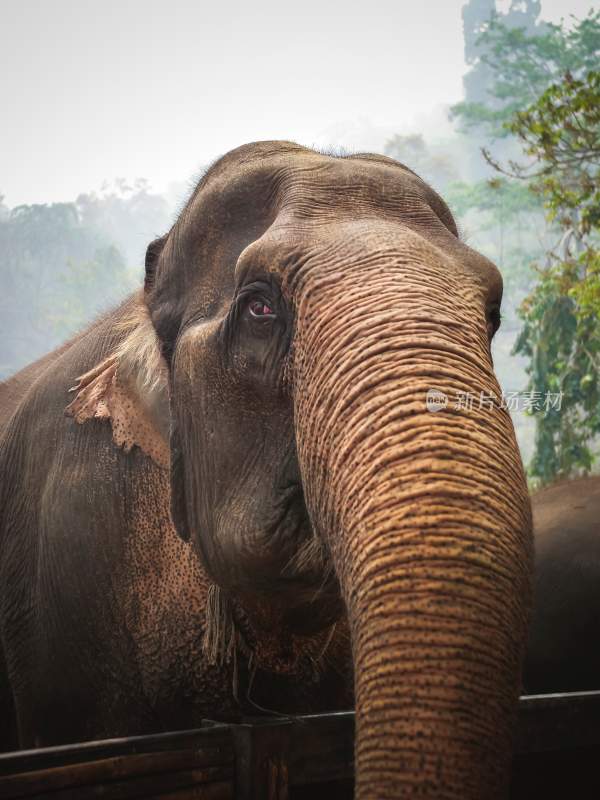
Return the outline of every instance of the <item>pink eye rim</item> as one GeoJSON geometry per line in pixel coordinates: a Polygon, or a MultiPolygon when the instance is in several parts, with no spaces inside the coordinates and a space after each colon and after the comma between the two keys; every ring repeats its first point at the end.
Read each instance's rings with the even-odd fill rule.
{"type": "Polygon", "coordinates": [[[271,319],[275,317],[275,313],[271,306],[261,298],[257,298],[250,301],[248,305],[249,314],[256,319],[271,319]]]}

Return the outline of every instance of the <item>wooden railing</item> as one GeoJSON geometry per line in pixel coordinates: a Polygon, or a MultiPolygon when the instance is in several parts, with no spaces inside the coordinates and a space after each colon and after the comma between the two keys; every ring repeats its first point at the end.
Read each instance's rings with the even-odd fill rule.
{"type": "MultiPolygon", "coordinates": [[[[189,798],[253,800],[309,800],[352,798],[354,713],[348,712],[322,715],[251,719],[239,724],[223,724],[206,721],[199,729],[0,754],[0,798],[43,798],[47,800],[84,800],[101,797],[110,800],[137,798],[189,798]]],[[[511,798],[533,800],[539,797],[600,798],[600,692],[522,697],[520,702],[511,798]]]]}

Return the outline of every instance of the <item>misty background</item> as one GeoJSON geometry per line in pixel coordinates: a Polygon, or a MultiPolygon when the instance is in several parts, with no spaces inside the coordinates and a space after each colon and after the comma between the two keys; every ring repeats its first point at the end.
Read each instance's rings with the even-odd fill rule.
{"type": "MultiPolygon", "coordinates": [[[[527,382],[524,358],[510,354],[522,326],[516,310],[536,280],[532,265],[550,246],[551,236],[539,205],[502,191],[488,198],[480,187],[494,175],[480,151],[490,138],[461,124],[449,109],[462,101],[493,104],[488,90],[493,77],[481,57],[478,36],[493,12],[508,26],[535,34],[564,18],[566,28],[598,5],[587,0],[426,0],[420,3],[378,1],[358,6],[340,2],[264,3],[113,2],[23,0],[18,4],[0,1],[0,94],[2,101],[0,171],[0,379],[4,379],[80,330],[87,322],[141,284],[146,244],[169,229],[199,174],[210,163],[233,147],[259,139],[290,139],[309,146],[386,153],[407,164],[435,187],[451,206],[465,240],[497,263],[505,279],[503,322],[493,346],[496,369],[504,390],[522,390],[527,382]]],[[[513,416],[525,460],[530,457],[533,440],[533,419],[518,411],[513,416]]],[[[495,143],[495,153],[508,159],[515,154],[515,143],[505,139],[495,143]]]]}

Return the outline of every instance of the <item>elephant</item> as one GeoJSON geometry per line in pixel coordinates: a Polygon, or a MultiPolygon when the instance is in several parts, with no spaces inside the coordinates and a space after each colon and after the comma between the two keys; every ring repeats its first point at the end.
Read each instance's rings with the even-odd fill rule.
{"type": "Polygon", "coordinates": [[[532,498],[536,563],[534,577],[534,601],[523,673],[524,692],[531,694],[600,690],[600,649],[597,644],[600,627],[600,476],[593,476],[571,480],[562,480],[535,493],[532,498]]]}
{"type": "Polygon", "coordinates": [[[20,747],[196,726],[202,718],[234,720],[259,709],[287,714],[356,707],[356,798],[499,798],[507,792],[513,734],[531,593],[532,545],[530,498],[510,416],[500,401],[491,407],[460,403],[459,397],[501,396],[492,366],[491,341],[500,321],[502,279],[496,266],[462,242],[446,203],[409,168],[383,155],[322,153],[293,143],[267,141],[241,146],[216,161],[203,175],[170,231],[147,246],[143,288],[5,389],[6,421],[1,442],[0,635],[20,747]],[[429,392],[445,401],[428,407],[429,392]]]}

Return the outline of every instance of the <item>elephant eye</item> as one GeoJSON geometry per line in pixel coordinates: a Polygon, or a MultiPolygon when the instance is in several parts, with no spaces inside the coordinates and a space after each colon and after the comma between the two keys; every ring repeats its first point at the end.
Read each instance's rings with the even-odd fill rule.
{"type": "Polygon", "coordinates": [[[271,306],[260,299],[254,299],[249,304],[249,311],[252,316],[258,318],[274,318],[275,314],[271,306]]]}
{"type": "Polygon", "coordinates": [[[488,337],[491,339],[494,335],[500,326],[501,322],[501,315],[499,307],[495,306],[489,311],[488,316],[487,323],[486,328],[487,326],[488,337]]]}

